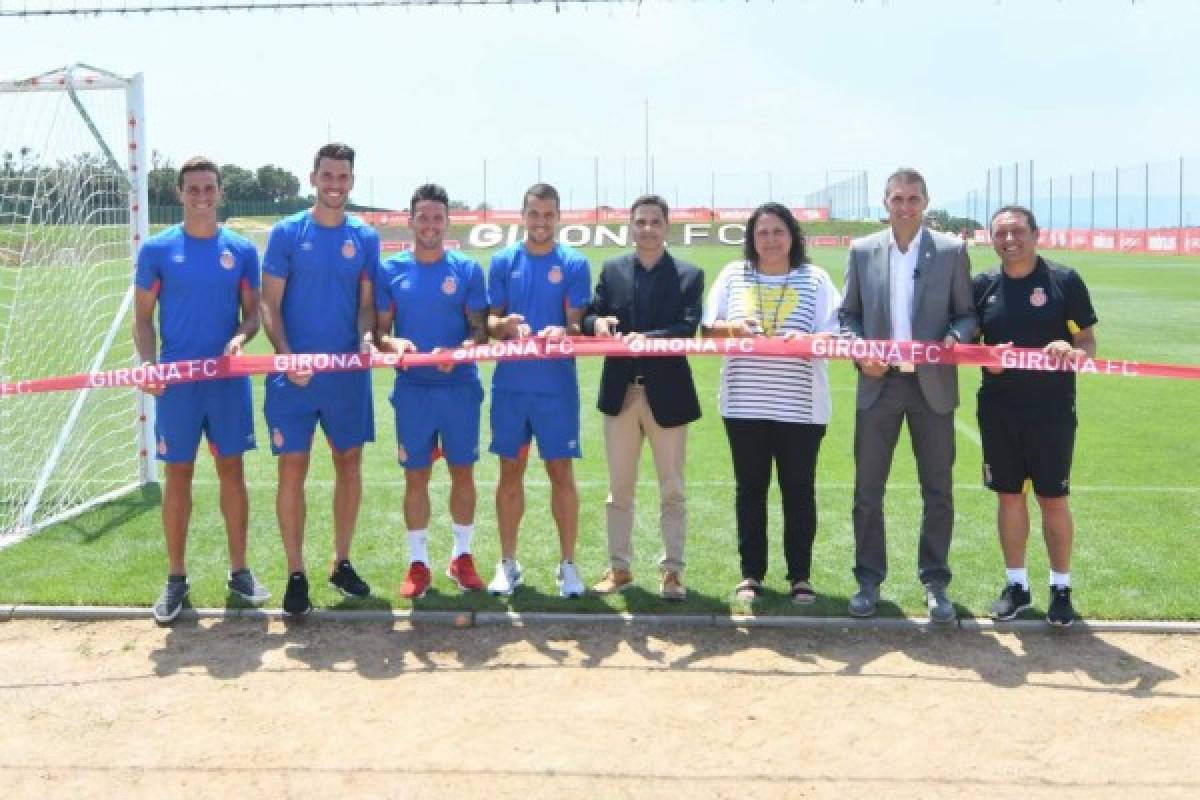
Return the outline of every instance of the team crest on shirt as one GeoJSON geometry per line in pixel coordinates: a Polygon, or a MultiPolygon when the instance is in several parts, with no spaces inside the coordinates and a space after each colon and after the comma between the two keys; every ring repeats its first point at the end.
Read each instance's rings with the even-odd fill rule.
{"type": "Polygon", "coordinates": [[[176,263],[181,264],[185,262],[185,255],[180,252],[173,255],[172,260],[176,263]]]}
{"type": "Polygon", "coordinates": [[[168,447],[164,437],[160,436],[158,442],[157,447],[157,451],[159,455],[165,456],[168,451],[168,447]]]}
{"type": "Polygon", "coordinates": [[[457,290],[457,282],[454,276],[446,276],[441,285],[441,291],[447,295],[454,295],[457,290]]]}
{"type": "Polygon", "coordinates": [[[219,262],[222,267],[227,270],[231,270],[235,265],[235,258],[233,254],[230,250],[226,249],[220,254],[219,262]]]}
{"type": "Polygon", "coordinates": [[[1044,288],[1040,286],[1033,289],[1030,296],[1030,304],[1035,307],[1041,307],[1045,305],[1047,301],[1047,296],[1044,288]]]}
{"type": "Polygon", "coordinates": [[[343,258],[348,259],[354,258],[357,252],[354,242],[348,238],[342,245],[341,252],[343,258]]]}
{"type": "Polygon", "coordinates": [[[274,428],[272,434],[272,443],[277,448],[283,448],[285,441],[284,436],[282,432],[279,428],[274,428]]]}
{"type": "Polygon", "coordinates": [[[548,281],[552,284],[558,284],[562,282],[563,278],[563,272],[561,266],[556,265],[551,267],[547,275],[548,281]]]}

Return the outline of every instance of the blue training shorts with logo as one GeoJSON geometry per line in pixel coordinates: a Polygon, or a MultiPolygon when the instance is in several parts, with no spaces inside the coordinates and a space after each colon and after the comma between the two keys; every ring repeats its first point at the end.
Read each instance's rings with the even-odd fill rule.
{"type": "Polygon", "coordinates": [[[577,390],[559,393],[522,392],[493,388],[490,415],[492,433],[491,452],[504,458],[516,459],[522,456],[531,439],[535,439],[540,457],[544,460],[582,457],[580,442],[580,404],[577,390]]]}
{"type": "Polygon", "coordinates": [[[1076,425],[1074,416],[1058,421],[1031,420],[1026,416],[1008,411],[999,405],[988,404],[981,399],[977,413],[983,457],[983,477],[985,486],[996,492],[1010,494],[1024,493],[1027,479],[1038,496],[1048,498],[1063,497],[1069,495],[1069,478],[1072,464],[1076,425]]]}
{"type": "Polygon", "coordinates": [[[315,428],[319,422],[332,449],[342,451],[358,447],[374,439],[373,409],[369,371],[315,373],[308,385],[301,387],[293,384],[283,372],[268,375],[266,381],[264,412],[269,431],[272,453],[278,454],[310,451],[315,428]]]}
{"type": "Polygon", "coordinates": [[[480,417],[483,391],[479,382],[451,383],[437,385],[396,382],[390,399],[394,409],[398,450],[398,461],[405,469],[423,469],[432,465],[434,455],[439,446],[449,465],[464,466],[473,464],[479,460],[480,417]]]}
{"type": "Polygon", "coordinates": [[[205,435],[214,454],[219,457],[236,456],[256,447],[250,382],[248,377],[169,385],[156,401],[155,427],[157,459],[169,463],[189,463],[195,461],[201,436],[205,435]]]}

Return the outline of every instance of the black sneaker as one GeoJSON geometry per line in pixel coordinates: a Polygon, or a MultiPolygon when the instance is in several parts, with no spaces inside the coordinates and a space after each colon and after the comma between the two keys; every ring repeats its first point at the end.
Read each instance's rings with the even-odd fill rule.
{"type": "Polygon", "coordinates": [[[994,619],[1004,621],[1012,620],[1022,611],[1031,607],[1032,599],[1030,590],[1017,583],[1008,583],[1001,593],[999,598],[991,605],[990,616],[994,619]]]}
{"type": "Polygon", "coordinates": [[[1070,587],[1051,586],[1051,599],[1046,618],[1047,623],[1053,626],[1064,627],[1070,626],[1074,621],[1075,613],[1071,600],[1071,591],[1070,587]]]}
{"type": "Polygon", "coordinates": [[[342,560],[336,564],[335,568],[329,577],[329,583],[346,597],[359,598],[367,598],[370,594],[370,586],[360,578],[348,560],[342,560]]]}
{"type": "Polygon", "coordinates": [[[309,597],[309,587],[306,575],[302,572],[293,572],[289,577],[283,600],[283,612],[289,616],[303,616],[311,612],[312,606],[309,597]]]}

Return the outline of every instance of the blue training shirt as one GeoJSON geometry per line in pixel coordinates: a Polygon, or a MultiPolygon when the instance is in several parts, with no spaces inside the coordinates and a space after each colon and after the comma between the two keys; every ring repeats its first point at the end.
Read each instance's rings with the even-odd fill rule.
{"type": "MultiPolygon", "coordinates": [[[[488,287],[489,301],[492,308],[503,308],[507,314],[522,314],[534,335],[547,326],[566,326],[566,309],[582,309],[590,302],[591,288],[589,265],[583,254],[559,243],[546,255],[536,256],[529,253],[524,243],[519,243],[494,254],[490,264],[488,287]]],[[[578,391],[575,359],[546,359],[539,362],[523,361],[498,363],[493,374],[493,388],[500,389],[552,393],[578,391]]]]}
{"type": "Polygon", "coordinates": [[[160,360],[165,361],[215,357],[220,355],[240,324],[241,290],[243,285],[257,290],[260,283],[258,252],[252,242],[227,228],[219,227],[215,236],[207,238],[192,237],[184,232],[182,225],[174,225],[147,239],[138,253],[135,280],[136,287],[158,294],[161,345],[160,360]]]}
{"type": "MultiPolygon", "coordinates": [[[[457,251],[446,251],[438,261],[428,264],[417,261],[413,253],[405,252],[388,259],[382,266],[374,285],[375,306],[378,312],[394,311],[393,335],[413,341],[419,352],[428,352],[436,347],[457,348],[470,336],[465,312],[486,310],[488,303],[482,268],[477,261],[457,251]]],[[[439,371],[436,367],[416,367],[396,370],[398,383],[438,384],[478,382],[478,369],[474,363],[458,365],[448,373],[439,371]]]]}
{"type": "Polygon", "coordinates": [[[362,281],[374,281],[379,267],[380,245],[377,231],[356,217],[347,216],[340,225],[332,227],[319,226],[308,210],[281,219],[272,227],[263,259],[264,273],[287,280],[282,305],[282,314],[286,336],[292,351],[299,353],[326,352],[356,352],[361,348],[357,326],[360,288],[362,281]]]}

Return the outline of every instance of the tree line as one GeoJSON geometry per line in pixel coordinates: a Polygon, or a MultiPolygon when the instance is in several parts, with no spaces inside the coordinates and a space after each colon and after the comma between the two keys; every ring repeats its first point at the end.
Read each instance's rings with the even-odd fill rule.
{"type": "MultiPolygon", "coordinates": [[[[276,165],[264,165],[252,170],[233,164],[226,164],[219,167],[221,183],[225,201],[232,203],[285,203],[311,199],[300,195],[300,179],[292,173],[276,165]]],[[[168,163],[150,170],[147,179],[150,205],[174,205],[178,203],[176,189],[179,169],[168,163]]]]}

